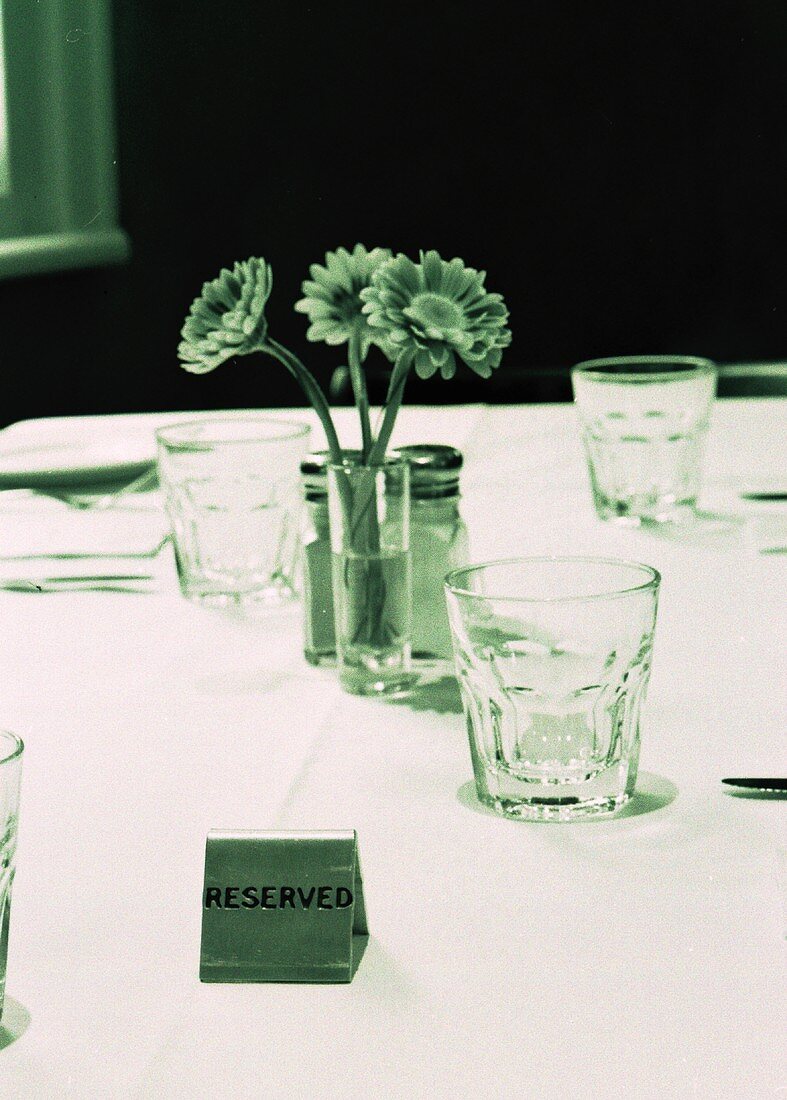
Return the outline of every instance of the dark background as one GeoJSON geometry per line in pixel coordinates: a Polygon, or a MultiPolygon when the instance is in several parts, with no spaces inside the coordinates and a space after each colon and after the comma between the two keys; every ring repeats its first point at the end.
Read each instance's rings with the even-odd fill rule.
{"type": "Polygon", "coordinates": [[[787,157],[787,4],[755,0],[726,3],[525,3],[516,8],[490,3],[365,4],[256,0],[216,3],[115,0],[114,25],[122,225],[132,237],[133,258],[127,266],[0,283],[0,328],[5,382],[4,423],[23,417],[73,413],[301,404],[301,393],[276,363],[256,357],[230,362],[209,376],[194,377],[179,369],[176,353],[180,325],[201,284],[237,259],[263,254],[274,266],[275,287],[268,311],[273,336],[297,350],[326,385],[342,351],[305,343],[306,319],[291,310],[309,265],[340,244],[383,245],[412,254],[430,246],[489,271],[487,285],[507,298],[514,341],[492,383],[465,373],[450,383],[412,381],[407,401],[566,398],[568,366],[583,357],[650,352],[703,354],[723,362],[784,358],[787,285],[784,239],[787,157]]]}

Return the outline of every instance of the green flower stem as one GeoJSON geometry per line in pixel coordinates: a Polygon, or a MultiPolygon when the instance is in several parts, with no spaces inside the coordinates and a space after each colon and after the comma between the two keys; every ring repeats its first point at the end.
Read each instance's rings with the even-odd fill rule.
{"type": "Polygon", "coordinates": [[[289,371],[300,385],[320,419],[325,432],[332,463],[341,465],[343,457],[342,451],[325,396],[313,376],[297,357],[282,345],[268,337],[260,348],[275,358],[289,371]]]}
{"type": "MultiPolygon", "coordinates": [[[[269,336],[261,348],[284,365],[301,386],[312,406],[318,415],[324,428],[332,464],[343,465],[343,452],[333,422],[328,404],[322,391],[313,376],[294,354],[269,336]]],[[[337,480],[340,499],[346,522],[351,522],[352,502],[349,492],[350,487],[341,475],[337,480]]]]}
{"type": "Polygon", "coordinates": [[[394,366],[390,382],[383,419],[379,433],[369,456],[368,463],[371,466],[380,464],[384,461],[386,452],[401,403],[407,378],[413,361],[412,352],[404,351],[398,357],[394,366]]]}
{"type": "MultiPolygon", "coordinates": [[[[412,354],[404,351],[398,358],[393,370],[388,393],[383,420],[380,431],[365,464],[371,467],[384,463],[386,451],[401,403],[406,382],[412,362],[412,354]]],[[[351,540],[355,540],[363,523],[368,524],[366,536],[370,550],[379,551],[379,531],[377,527],[377,516],[369,510],[374,497],[374,477],[372,473],[365,491],[354,499],[351,515],[351,540]]]]}
{"type": "MultiPolygon", "coordinates": [[[[365,460],[369,475],[357,486],[349,513],[349,541],[351,548],[370,555],[362,591],[356,592],[355,599],[357,603],[352,623],[348,624],[351,638],[355,644],[369,643],[379,645],[387,644],[389,630],[385,617],[387,590],[381,563],[376,557],[380,550],[380,534],[377,514],[372,505],[375,498],[375,476],[373,467],[384,462],[387,448],[402,399],[406,380],[413,361],[411,352],[404,352],[399,356],[393,370],[380,431],[365,460]]],[[[348,576],[345,570],[344,582],[348,584],[348,576]]]]}
{"type": "MultiPolygon", "coordinates": [[[[348,474],[342,500],[345,519],[344,548],[347,552],[341,577],[346,596],[344,628],[352,645],[386,646],[390,641],[390,630],[386,622],[387,589],[382,563],[378,558],[381,547],[380,531],[377,512],[374,504],[376,497],[375,470],[362,464],[356,471],[355,485],[351,485],[348,474]]],[[[337,482],[345,480],[344,474],[340,472],[337,482]]]]}
{"type": "Polygon", "coordinates": [[[369,473],[364,483],[360,483],[352,500],[350,535],[350,541],[353,549],[358,549],[364,553],[378,553],[380,548],[380,535],[376,512],[372,507],[376,492],[374,471],[369,468],[369,473]]]}
{"type": "Polygon", "coordinates": [[[360,343],[357,333],[353,333],[349,338],[348,347],[348,365],[355,402],[358,410],[360,420],[362,439],[362,462],[367,463],[372,447],[372,440],[370,423],[368,395],[363,371],[360,358],[360,343]]]}
{"type": "MultiPolygon", "coordinates": [[[[405,384],[412,362],[411,352],[402,352],[398,358],[392,373],[381,429],[363,465],[373,467],[384,463],[386,451],[402,399],[405,384]]],[[[374,477],[371,472],[363,493],[357,492],[352,504],[350,516],[350,541],[354,543],[364,523],[367,525],[366,537],[369,550],[379,551],[379,533],[376,516],[370,509],[375,494],[374,477]]]]}

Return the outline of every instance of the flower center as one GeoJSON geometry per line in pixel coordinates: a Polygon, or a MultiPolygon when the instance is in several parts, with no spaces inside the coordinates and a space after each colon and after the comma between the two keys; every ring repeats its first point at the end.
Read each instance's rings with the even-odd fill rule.
{"type": "Polygon", "coordinates": [[[425,327],[432,327],[444,329],[462,328],[464,319],[463,313],[460,307],[448,298],[441,295],[429,292],[425,292],[414,297],[407,312],[412,318],[425,327]]]}
{"type": "Polygon", "coordinates": [[[361,313],[362,303],[355,288],[348,290],[344,288],[336,288],[333,293],[332,305],[338,318],[345,322],[351,322],[364,319],[361,313]]]}

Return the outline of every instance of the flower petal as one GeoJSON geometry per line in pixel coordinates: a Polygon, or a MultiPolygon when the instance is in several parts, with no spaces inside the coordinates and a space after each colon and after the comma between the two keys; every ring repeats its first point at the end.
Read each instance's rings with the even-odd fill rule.
{"type": "Polygon", "coordinates": [[[448,360],[450,349],[445,344],[439,343],[429,345],[429,352],[432,362],[441,367],[448,360]]]}
{"type": "Polygon", "coordinates": [[[441,376],[445,380],[449,380],[454,377],[457,368],[454,353],[449,351],[445,362],[441,364],[440,369],[441,376]]]}
{"type": "Polygon", "coordinates": [[[432,250],[422,255],[421,267],[422,267],[425,286],[428,291],[437,293],[441,291],[443,263],[439,255],[436,251],[432,250]]]}
{"type": "Polygon", "coordinates": [[[415,370],[417,375],[423,379],[427,379],[433,376],[438,369],[438,365],[434,363],[428,351],[424,349],[417,351],[414,361],[415,370]]]}

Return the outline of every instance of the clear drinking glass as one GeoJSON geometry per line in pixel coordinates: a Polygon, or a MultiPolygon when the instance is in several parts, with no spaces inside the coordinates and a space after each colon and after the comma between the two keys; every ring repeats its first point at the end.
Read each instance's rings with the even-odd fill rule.
{"type": "Polygon", "coordinates": [[[399,456],[377,466],[362,466],[350,457],[342,464],[328,466],[328,493],[336,642],[341,685],[352,694],[377,695],[400,691],[413,682],[411,659],[412,609],[412,576],[409,540],[410,518],[410,470],[407,461],[399,456]]]}
{"type": "Polygon", "coordinates": [[[660,576],[649,566],[606,559],[554,557],[493,562],[451,572],[446,579],[446,596],[453,637],[456,668],[464,705],[478,798],[502,814],[518,818],[565,821],[617,811],[627,802],[635,788],[640,742],[640,712],[649,679],[660,576]]]}
{"type": "Polygon", "coordinates": [[[301,502],[299,479],[299,463],[308,449],[310,428],[307,424],[270,418],[251,417],[241,419],[203,420],[166,427],[157,432],[159,478],[163,488],[172,529],[181,590],[187,598],[215,606],[252,608],[257,605],[276,604],[293,597],[300,540],[298,527],[301,502]]]}
{"type": "Polygon", "coordinates": [[[7,954],[12,886],[15,868],[21,771],[24,746],[21,740],[12,733],[0,730],[0,1017],[2,1017],[5,988],[7,954]]]}
{"type": "Polygon", "coordinates": [[[699,358],[667,356],[644,356],[593,360],[578,364],[572,371],[573,393],[580,417],[595,507],[600,518],[628,523],[679,521],[693,516],[699,489],[702,454],[716,387],[717,368],[711,361],[699,358]]]}

